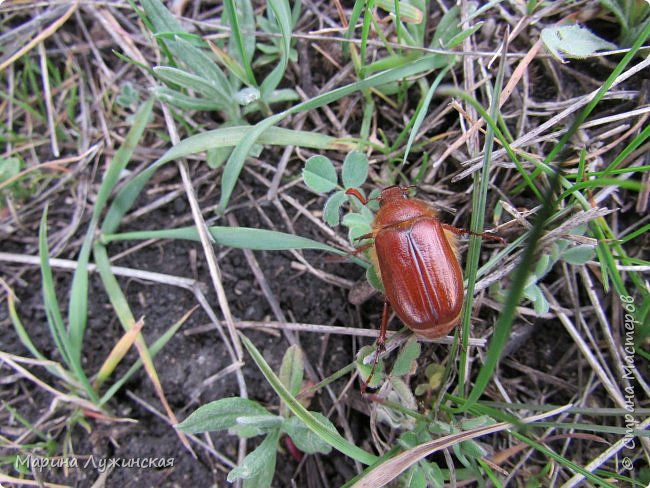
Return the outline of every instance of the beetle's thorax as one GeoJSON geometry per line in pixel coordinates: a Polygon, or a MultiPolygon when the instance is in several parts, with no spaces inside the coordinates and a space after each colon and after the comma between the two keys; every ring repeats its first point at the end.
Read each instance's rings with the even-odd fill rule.
{"type": "Polygon", "coordinates": [[[417,199],[407,199],[397,198],[385,200],[382,193],[382,199],[381,206],[375,218],[374,227],[380,229],[389,226],[397,225],[402,222],[411,221],[423,217],[430,217],[437,218],[437,213],[427,202],[417,199]]]}

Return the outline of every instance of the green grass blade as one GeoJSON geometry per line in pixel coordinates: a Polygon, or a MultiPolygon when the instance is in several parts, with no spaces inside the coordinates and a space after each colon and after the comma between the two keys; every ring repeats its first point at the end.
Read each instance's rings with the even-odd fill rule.
{"type": "Polygon", "coordinates": [[[48,211],[46,207],[43,213],[40,225],[39,234],[39,251],[42,282],[43,299],[49,328],[56,346],[65,364],[70,368],[72,367],[72,355],[69,350],[66,340],[66,330],[62,314],[61,314],[56,294],[52,272],[49,261],[49,250],[47,240],[47,215],[48,211]]]}
{"type": "Polygon", "coordinates": [[[88,264],[96,229],[99,219],[118,180],[120,174],[126,166],[136,148],[149,121],[153,105],[153,99],[150,99],[141,106],[134,118],[133,125],[121,147],[117,151],[104,176],[98,192],[89,226],[84,239],[73,278],[70,295],[68,311],[69,326],[68,333],[71,349],[77,362],[81,362],[81,350],[87,322],[88,312],[88,264]]]}
{"type": "MultiPolygon", "coordinates": [[[[493,150],[496,126],[488,124],[484,145],[484,154],[481,172],[474,172],[473,179],[472,212],[471,216],[470,229],[474,234],[482,234],[484,227],[485,213],[492,155],[493,150]]],[[[462,314],[461,323],[462,344],[467,344],[469,340],[471,326],[470,326],[473,307],[473,300],[481,249],[481,237],[471,234],[469,245],[466,267],[467,286],[466,301],[462,314]]],[[[499,102],[505,70],[506,53],[508,44],[505,38],[503,42],[501,61],[491,95],[490,118],[496,121],[499,111],[499,102]]],[[[469,362],[467,358],[467,349],[463,348],[459,368],[459,383],[458,388],[462,395],[465,390],[466,368],[469,362]]]]}
{"type": "Polygon", "coordinates": [[[412,145],[424,119],[428,111],[428,108],[435,92],[440,83],[451,67],[452,66],[447,66],[439,73],[427,92],[421,104],[417,108],[412,129],[407,142],[403,159],[402,164],[406,164],[409,153],[412,145]]]}
{"type": "Polygon", "coordinates": [[[578,191],[586,188],[593,189],[609,186],[615,186],[622,189],[626,189],[638,192],[642,191],[644,186],[642,182],[633,180],[625,180],[613,178],[606,178],[600,177],[596,179],[578,182],[570,188],[565,191],[558,199],[561,200],[578,191]]]}
{"type": "Polygon", "coordinates": [[[520,263],[513,276],[507,297],[494,329],[494,333],[487,350],[486,360],[482,367],[465,404],[461,407],[460,411],[465,412],[476,403],[490,382],[503,350],[508,340],[519,303],[523,294],[524,286],[535,262],[535,256],[537,245],[542,236],[546,222],[552,215],[557,202],[553,195],[559,183],[560,176],[558,172],[553,180],[547,196],[543,201],[543,205],[537,215],[533,226],[529,233],[525,248],[522,254],[520,263]]]}
{"type": "Polygon", "coordinates": [[[153,96],[159,100],[184,110],[211,111],[223,110],[224,108],[223,104],[209,99],[198,97],[194,95],[188,95],[169,88],[160,86],[161,87],[155,87],[152,91],[153,96]]]}
{"type": "MultiPolygon", "coordinates": [[[[213,149],[237,146],[254,126],[235,126],[216,129],[200,133],[186,138],[168,150],[155,164],[162,164],[179,158],[213,149]]],[[[351,149],[352,145],[347,144],[336,138],[327,135],[305,131],[274,127],[270,127],[258,137],[258,143],[263,144],[286,146],[290,145],[318,149],[335,149],[344,150],[351,149]]]]}
{"type": "Polygon", "coordinates": [[[7,303],[9,314],[17,334],[21,342],[30,352],[32,356],[43,361],[49,361],[36,347],[33,343],[29,334],[22,323],[15,307],[15,297],[12,290],[5,285],[7,293],[7,303]]]}
{"type": "Polygon", "coordinates": [[[260,353],[249,339],[245,335],[240,334],[241,340],[256,364],[267,380],[282,400],[295,416],[299,418],[304,424],[324,441],[331,446],[349,457],[367,465],[375,462],[378,458],[374,455],[362,449],[351,443],[339,434],[324,424],[309,412],[305,408],[296,398],[292,396],[273,371],[260,353]]]}
{"type": "Polygon", "coordinates": [[[59,308],[52,272],[49,261],[49,252],[47,240],[47,206],[42,217],[39,232],[39,250],[44,304],[46,312],[48,325],[53,339],[59,353],[75,379],[83,389],[90,400],[94,403],[98,403],[98,398],[92,386],[81,365],[80,352],[74,350],[69,341],[62,315],[59,308]]]}
{"type": "Polygon", "coordinates": [[[261,95],[263,100],[267,100],[269,96],[277,87],[281,81],[288,65],[291,44],[292,26],[292,14],[287,0],[268,0],[267,4],[271,9],[282,36],[280,46],[280,59],[278,64],[264,80],[260,87],[261,95]]]}
{"type": "MultiPolygon", "coordinates": [[[[644,143],[650,136],[650,125],[646,125],[644,129],[632,139],[628,145],[621,151],[603,173],[604,175],[611,174],[615,171],[622,162],[626,160],[628,156],[644,143]]],[[[641,168],[629,168],[635,171],[641,171],[641,168]]]]}
{"type": "MultiPolygon", "coordinates": [[[[286,233],[264,229],[241,227],[211,226],[209,230],[216,244],[236,248],[256,250],[274,250],[311,249],[321,250],[342,256],[349,256],[348,252],[308,238],[286,233]]],[[[198,232],[195,226],[181,228],[145,231],[138,231],[115,234],[102,234],[102,243],[107,243],[116,241],[158,239],[181,239],[198,241],[198,232]]]]}
{"type": "MultiPolygon", "coordinates": [[[[241,32],[239,20],[235,3],[233,0],[224,0],[224,11],[231,29],[230,45],[234,47],[234,54],[240,62],[245,74],[247,84],[254,87],[258,86],[251,64],[251,58],[252,54],[250,50],[247,46],[246,37],[254,37],[254,33],[248,33],[245,35],[241,32]]],[[[245,1],[244,4],[249,3],[245,1]]]]}

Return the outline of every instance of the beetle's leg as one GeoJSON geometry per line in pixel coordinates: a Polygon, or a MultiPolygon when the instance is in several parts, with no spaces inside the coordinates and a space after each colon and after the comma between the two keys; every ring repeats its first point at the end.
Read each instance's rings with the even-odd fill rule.
{"type": "Polygon", "coordinates": [[[386,350],[385,343],[387,334],[388,322],[390,315],[390,302],[385,298],[380,328],[380,332],[376,342],[377,348],[376,353],[371,372],[366,381],[361,384],[361,394],[365,395],[368,384],[370,383],[378,365],[379,355],[386,350]]]}
{"type": "Polygon", "coordinates": [[[356,248],[349,254],[355,255],[355,256],[365,251],[370,248],[375,244],[372,243],[368,243],[356,248]]]}
{"type": "Polygon", "coordinates": [[[374,233],[370,232],[371,233],[364,234],[354,239],[356,241],[360,241],[366,239],[373,239],[374,237],[374,233]]]}
{"type": "Polygon", "coordinates": [[[458,228],[447,224],[441,224],[444,229],[458,235],[463,234],[468,234],[482,237],[486,239],[499,241],[503,244],[507,243],[502,237],[489,233],[476,233],[472,231],[458,228]]]}
{"type": "MultiPolygon", "coordinates": [[[[372,241],[371,243],[367,243],[360,246],[355,249],[351,254],[356,256],[357,255],[365,251],[373,246],[374,244],[372,241]]],[[[373,233],[368,233],[355,238],[355,241],[360,241],[366,239],[374,239],[374,237],[373,233]]]]}
{"type": "Polygon", "coordinates": [[[382,315],[382,319],[380,327],[380,331],[379,336],[377,340],[377,348],[379,353],[384,352],[386,348],[385,347],[385,343],[387,334],[388,322],[390,315],[390,305],[389,301],[385,298],[384,305],[382,315]]]}

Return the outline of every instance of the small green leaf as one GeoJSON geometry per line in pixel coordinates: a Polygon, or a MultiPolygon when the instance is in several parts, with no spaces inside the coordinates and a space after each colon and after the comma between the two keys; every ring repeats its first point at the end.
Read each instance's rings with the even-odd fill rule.
{"type": "Polygon", "coordinates": [[[273,416],[267,410],[256,402],[251,400],[237,397],[230,397],[211,402],[200,407],[182,422],[175,427],[183,432],[192,433],[196,433],[212,431],[225,430],[237,425],[237,419],[241,417],[250,416],[273,416]]]}
{"type": "Polygon", "coordinates": [[[560,25],[544,28],[541,33],[541,39],[551,54],[560,61],[564,63],[563,54],[570,58],[585,58],[601,50],[615,50],[617,46],[595,35],[588,29],[578,25],[560,25]]]}
{"type": "Polygon", "coordinates": [[[362,246],[369,242],[368,240],[359,238],[366,235],[370,233],[372,229],[370,225],[365,223],[364,223],[354,225],[349,228],[348,237],[350,242],[356,247],[362,246]]]}
{"type": "MultiPolygon", "coordinates": [[[[373,364],[364,364],[364,359],[377,349],[373,346],[363,346],[357,354],[356,366],[361,377],[364,382],[368,382],[368,380],[373,368],[373,364]]],[[[370,381],[367,386],[370,388],[377,388],[382,382],[384,374],[384,366],[383,361],[379,358],[376,368],[370,381]]]]}
{"type": "MultiPolygon", "coordinates": [[[[445,483],[445,479],[444,475],[442,471],[436,463],[426,463],[427,471],[427,478],[434,487],[443,487],[445,483]]],[[[424,464],[426,462],[422,460],[420,464],[424,464]]]]}
{"type": "Polygon", "coordinates": [[[372,216],[372,212],[376,212],[379,208],[380,204],[378,199],[381,194],[381,189],[375,188],[370,193],[368,197],[368,204],[365,208],[372,216]]]}
{"type": "Polygon", "coordinates": [[[459,19],[460,9],[456,4],[444,14],[438,23],[433,37],[431,42],[430,47],[435,49],[446,48],[450,40],[452,39],[461,32],[459,25],[460,24],[459,19]]]}
{"type": "Polygon", "coordinates": [[[16,157],[11,157],[9,158],[0,158],[0,183],[8,180],[16,176],[20,171],[22,164],[20,159],[16,157]]]}
{"type": "Polygon", "coordinates": [[[350,228],[362,225],[365,225],[369,227],[370,222],[368,222],[367,218],[363,215],[359,213],[355,212],[351,212],[344,215],[342,219],[342,225],[350,228]]]}
{"type": "Polygon", "coordinates": [[[257,476],[261,473],[267,473],[271,470],[271,477],[267,483],[261,483],[255,486],[265,487],[270,485],[275,468],[277,449],[280,433],[279,429],[268,434],[262,443],[254,450],[245,457],[242,464],[230,471],[227,477],[227,482],[232,482],[237,479],[250,479],[257,476]]]}
{"type": "Polygon", "coordinates": [[[539,287],[533,282],[534,283],[527,284],[523,292],[523,296],[527,299],[531,301],[536,301],[540,292],[539,287]]]}
{"type": "Polygon", "coordinates": [[[544,296],[542,290],[536,284],[532,284],[525,288],[523,293],[526,298],[530,300],[533,304],[535,311],[539,316],[549,311],[549,306],[548,302],[544,296]]]}
{"type": "MultiPolygon", "coordinates": [[[[285,420],[282,430],[288,434],[298,449],[309,454],[318,453],[327,454],[331,452],[331,446],[325,442],[317,435],[308,428],[299,418],[293,416],[285,420]]],[[[311,411],[310,413],[321,421],[326,426],[331,428],[332,432],[336,432],[336,428],[328,418],[318,412],[311,411]]]]}
{"type": "Polygon", "coordinates": [[[451,49],[462,43],[464,40],[473,34],[481,28],[484,22],[480,22],[464,30],[453,37],[446,43],[445,48],[451,49]]]}
{"type": "Polygon", "coordinates": [[[338,225],[340,221],[340,209],[343,203],[347,202],[347,197],[343,191],[337,191],[330,196],[326,202],[323,211],[323,219],[329,226],[333,227],[338,225]]]}
{"type": "Polygon", "coordinates": [[[465,454],[471,457],[476,459],[481,458],[487,455],[487,451],[474,440],[467,440],[469,441],[464,441],[460,443],[461,449],[465,454]]]}
{"type": "Polygon", "coordinates": [[[563,252],[561,258],[568,263],[574,265],[583,265],[594,258],[595,252],[594,247],[587,245],[578,245],[563,252]]]}
{"type": "MultiPolygon", "coordinates": [[[[399,403],[408,409],[415,410],[417,409],[417,405],[415,397],[410,386],[403,380],[399,377],[391,376],[390,381],[394,391],[399,398],[399,403]]],[[[399,420],[400,424],[404,426],[408,425],[412,425],[413,419],[404,413],[395,411],[393,414],[396,420],[399,420]]]]}
{"type": "Polygon", "coordinates": [[[405,486],[413,488],[426,488],[427,487],[425,476],[418,464],[407,472],[405,480],[405,486]]]}
{"type": "Polygon", "coordinates": [[[313,191],[317,193],[328,193],[337,187],[337,177],[336,170],[332,162],[326,157],[321,155],[317,155],[310,158],[307,162],[303,172],[303,179],[308,187],[313,191]]]}
{"type": "Polygon", "coordinates": [[[391,371],[391,375],[398,376],[402,376],[410,373],[412,368],[412,363],[419,357],[421,350],[420,344],[413,335],[402,348],[396,359],[392,370],[391,371]]]}
{"type": "Polygon", "coordinates": [[[352,188],[359,187],[366,181],[368,174],[368,160],[365,154],[357,151],[351,151],[346,157],[343,164],[342,173],[342,180],[345,188],[352,188]]]}
{"type": "Polygon", "coordinates": [[[300,391],[302,387],[304,368],[304,356],[301,348],[296,345],[291,345],[283,357],[279,377],[282,383],[293,396],[296,396],[300,391]]]}
{"type": "Polygon", "coordinates": [[[415,447],[418,443],[418,437],[416,433],[412,431],[405,431],[399,436],[398,441],[399,445],[405,450],[415,447]]]}
{"type": "Polygon", "coordinates": [[[430,363],[425,370],[425,375],[428,380],[428,385],[430,389],[434,390],[438,390],[442,386],[445,375],[445,368],[442,364],[436,363],[430,363]]]}
{"type": "Polygon", "coordinates": [[[264,488],[271,487],[273,478],[275,473],[276,458],[274,458],[272,462],[268,463],[268,465],[263,466],[259,473],[254,476],[243,481],[243,488],[264,488]]]}

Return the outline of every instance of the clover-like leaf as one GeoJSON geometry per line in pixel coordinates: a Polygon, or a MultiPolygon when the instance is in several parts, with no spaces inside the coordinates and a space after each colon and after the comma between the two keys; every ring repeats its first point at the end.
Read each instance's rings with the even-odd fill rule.
{"type": "Polygon", "coordinates": [[[524,289],[523,293],[526,298],[533,302],[534,309],[537,314],[540,315],[547,313],[550,307],[548,302],[544,296],[542,291],[539,286],[535,284],[531,284],[524,289]]]}
{"type": "Polygon", "coordinates": [[[323,219],[329,226],[333,227],[338,225],[340,221],[340,209],[343,203],[347,201],[347,197],[343,191],[337,191],[330,196],[326,202],[323,211],[323,219]]]}
{"type": "MultiPolygon", "coordinates": [[[[364,364],[364,359],[375,351],[375,347],[371,346],[365,346],[361,348],[357,354],[356,367],[363,381],[368,382],[370,374],[373,368],[373,364],[364,364]]],[[[367,385],[370,388],[375,388],[379,386],[384,375],[384,366],[383,361],[379,358],[376,368],[372,377],[367,385]]]]}
{"type": "Polygon", "coordinates": [[[380,202],[379,198],[381,194],[381,190],[375,187],[370,193],[368,199],[368,203],[366,208],[370,213],[378,211],[380,206],[380,202]]]}
{"type": "Polygon", "coordinates": [[[540,256],[537,262],[534,270],[533,275],[539,279],[545,275],[549,271],[553,264],[549,255],[545,254],[540,256]]]}
{"type": "Polygon", "coordinates": [[[308,187],[316,193],[328,193],[337,187],[337,176],[335,167],[328,157],[317,155],[310,158],[307,162],[303,172],[303,179],[308,187]]]}
{"type": "Polygon", "coordinates": [[[355,212],[351,212],[344,215],[341,222],[343,225],[349,228],[355,227],[361,225],[365,225],[369,227],[372,221],[368,221],[367,217],[360,213],[355,212]]]}
{"type": "Polygon", "coordinates": [[[574,265],[584,265],[594,257],[595,251],[593,247],[588,245],[578,245],[563,252],[561,258],[568,263],[574,265]]]}
{"type": "Polygon", "coordinates": [[[365,182],[368,175],[368,160],[365,154],[358,151],[353,151],[348,153],[344,161],[342,171],[342,179],[344,187],[349,188],[359,187],[365,182]]]}
{"type": "Polygon", "coordinates": [[[414,336],[403,346],[396,359],[392,370],[390,375],[401,376],[411,373],[412,363],[419,357],[421,350],[421,346],[414,336]]]}
{"type": "Polygon", "coordinates": [[[601,50],[615,50],[617,46],[595,35],[587,28],[577,25],[559,25],[544,28],[541,33],[541,39],[551,54],[560,61],[564,63],[563,54],[570,58],[585,58],[601,50]]]}

